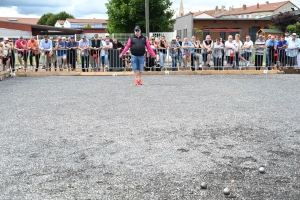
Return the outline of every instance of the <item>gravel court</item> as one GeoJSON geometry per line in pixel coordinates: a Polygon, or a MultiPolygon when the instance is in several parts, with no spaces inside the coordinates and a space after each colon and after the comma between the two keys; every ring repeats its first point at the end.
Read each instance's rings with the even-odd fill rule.
{"type": "Polygon", "coordinates": [[[144,76],[144,82],[150,84],[145,86],[132,86],[133,77],[123,76],[99,77],[18,77],[0,82],[1,91],[0,142],[0,195],[1,199],[224,199],[223,188],[230,187],[232,191],[228,198],[237,199],[299,199],[300,194],[299,161],[299,135],[300,131],[299,118],[299,103],[300,99],[298,75],[200,75],[196,76],[144,76]],[[200,190],[200,184],[203,180],[208,183],[208,190],[200,190]],[[259,166],[265,166],[267,172],[261,175],[258,171],[259,166]],[[235,184],[230,184],[231,180],[235,180],[235,184]]]}

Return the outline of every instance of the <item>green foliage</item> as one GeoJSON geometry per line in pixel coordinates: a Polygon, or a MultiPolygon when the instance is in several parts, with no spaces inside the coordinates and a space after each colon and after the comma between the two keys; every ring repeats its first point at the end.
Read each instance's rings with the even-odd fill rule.
{"type": "Polygon", "coordinates": [[[42,16],[37,23],[37,24],[42,25],[46,25],[47,20],[53,15],[55,14],[51,13],[46,13],[48,14],[43,14],[42,16]]]}
{"type": "Polygon", "coordinates": [[[295,34],[300,35],[300,22],[296,22],[295,24],[290,24],[292,25],[287,26],[287,31],[288,29],[291,34],[293,33],[297,33],[295,34]]]}
{"type": "MultiPolygon", "coordinates": [[[[108,3],[106,3],[107,12],[108,16],[108,33],[129,33],[133,32],[134,26],[139,25],[144,33],[145,31],[145,0],[108,0],[108,3]]],[[[151,32],[166,32],[173,31],[172,25],[175,23],[175,19],[172,19],[174,12],[171,8],[172,2],[169,0],[149,0],[149,28],[151,32]]]]}
{"type": "Polygon", "coordinates": [[[68,18],[73,18],[74,20],[74,16],[70,14],[65,12],[66,11],[62,11],[62,12],[55,14],[51,13],[45,14],[42,16],[38,22],[38,24],[52,26],[54,26],[57,20],[66,20],[68,18]]]}
{"type": "Polygon", "coordinates": [[[203,35],[203,31],[201,29],[195,28],[194,27],[194,32],[196,37],[201,37],[203,35]]]}
{"type": "Polygon", "coordinates": [[[279,30],[284,31],[288,25],[293,24],[299,21],[300,19],[300,17],[291,12],[285,12],[283,13],[279,13],[279,14],[272,17],[271,20],[271,24],[277,27],[279,30]]]}
{"type": "Polygon", "coordinates": [[[277,27],[271,24],[268,24],[267,29],[277,29],[277,27]]]}
{"type": "Polygon", "coordinates": [[[84,27],[87,28],[92,28],[92,27],[89,23],[84,27]]]}

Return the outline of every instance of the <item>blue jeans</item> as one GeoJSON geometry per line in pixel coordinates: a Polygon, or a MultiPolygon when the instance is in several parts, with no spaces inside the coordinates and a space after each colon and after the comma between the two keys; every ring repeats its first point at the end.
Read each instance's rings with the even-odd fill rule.
{"type": "Polygon", "coordinates": [[[108,65],[108,54],[105,54],[104,59],[104,64],[107,65],[108,65]]]}
{"type": "Polygon", "coordinates": [[[138,71],[143,72],[144,60],[144,56],[136,56],[132,55],[131,57],[132,69],[134,72],[138,71]]]}
{"type": "Polygon", "coordinates": [[[266,66],[269,67],[270,66],[269,53],[269,49],[267,49],[266,52],[266,66]]]}
{"type": "Polygon", "coordinates": [[[172,70],[175,71],[177,66],[177,64],[178,54],[172,54],[171,58],[172,56],[172,70]]]}
{"type": "Polygon", "coordinates": [[[159,52],[160,58],[160,64],[162,68],[162,71],[164,69],[164,65],[166,58],[167,54],[163,53],[164,52],[159,52]]]}

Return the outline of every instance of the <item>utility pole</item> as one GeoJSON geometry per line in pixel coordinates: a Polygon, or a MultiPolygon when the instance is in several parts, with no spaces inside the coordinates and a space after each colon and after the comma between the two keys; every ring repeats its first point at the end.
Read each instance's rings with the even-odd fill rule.
{"type": "Polygon", "coordinates": [[[150,38],[149,37],[149,0],[145,0],[145,14],[146,28],[146,37],[150,38]]]}

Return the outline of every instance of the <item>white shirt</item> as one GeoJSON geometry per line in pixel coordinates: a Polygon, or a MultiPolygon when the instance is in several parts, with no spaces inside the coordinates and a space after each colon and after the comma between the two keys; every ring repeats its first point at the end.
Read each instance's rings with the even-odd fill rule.
{"type": "Polygon", "coordinates": [[[233,40],[233,43],[238,50],[240,50],[243,45],[243,43],[241,41],[237,42],[235,41],[237,40],[233,40]]]}
{"type": "Polygon", "coordinates": [[[250,44],[250,48],[245,48],[244,51],[247,52],[252,52],[253,48],[253,43],[250,39],[248,43],[247,40],[244,44],[244,46],[249,46],[250,44]]]}
{"type": "Polygon", "coordinates": [[[234,43],[232,42],[226,41],[225,43],[225,47],[226,49],[225,54],[226,56],[230,56],[231,53],[234,53],[234,50],[233,50],[235,47],[234,43]],[[233,49],[231,49],[232,47],[233,49]]]}
{"type": "MultiPolygon", "coordinates": [[[[109,54],[108,51],[108,50],[101,49],[101,56],[104,56],[109,54]]],[[[106,42],[102,42],[103,46],[101,47],[113,47],[113,45],[110,41],[109,44],[106,44],[106,42]]]]}

